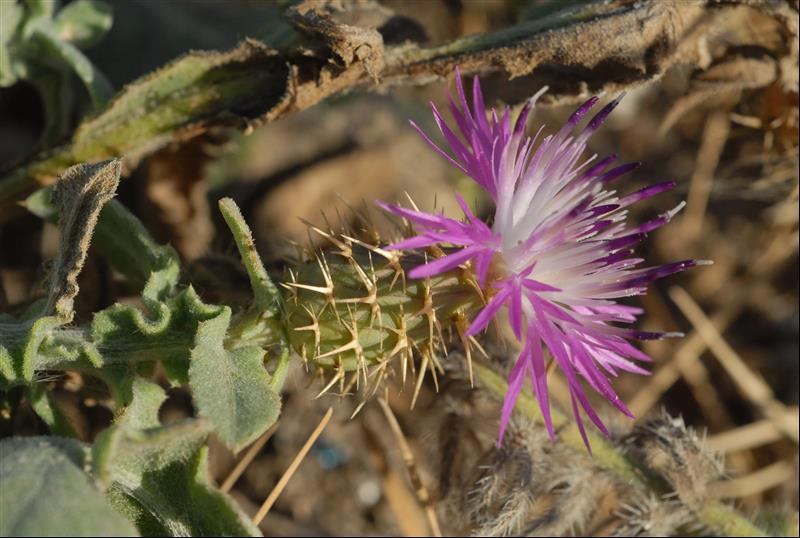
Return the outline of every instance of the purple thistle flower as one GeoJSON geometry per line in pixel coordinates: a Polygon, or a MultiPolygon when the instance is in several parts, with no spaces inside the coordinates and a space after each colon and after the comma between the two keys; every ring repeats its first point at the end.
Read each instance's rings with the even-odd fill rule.
{"type": "Polygon", "coordinates": [[[526,119],[542,91],[527,102],[513,126],[507,106],[500,115],[492,108],[488,120],[477,76],[473,83],[472,109],[468,106],[461,77],[456,70],[458,101],[450,97],[448,102],[460,137],[447,125],[437,107],[432,104],[433,116],[453,155],[440,148],[412,121],[412,125],[442,157],[476,181],[493,199],[496,207],[492,227],[475,217],[460,195],[456,196],[465,216],[465,222],[377,202],[381,207],[414,223],[420,234],[389,246],[393,250],[445,245],[447,254],[415,268],[408,275],[413,278],[433,277],[470,261],[489,301],[472,322],[466,334],[474,335],[485,329],[501,307],[506,305],[512,330],[524,347],[508,377],[508,390],[503,404],[498,444],[501,440],[526,377],[530,378],[549,436],[555,436],[550,412],[544,347],[567,378],[574,415],[588,449],[581,411],[605,434],[609,433],[585,395],[584,382],[627,416],[633,417],[608,380],[620,371],[649,374],[635,362],[651,360],[627,340],[671,337],[669,333],[645,333],[623,325],[634,322],[642,309],[615,303],[616,298],[644,294],[650,281],[708,262],[689,260],[648,268],[637,267],[645,260],[633,256],[633,248],[650,232],[669,222],[684,204],[637,227],[627,228],[625,222],[629,205],[673,188],[673,183],[660,183],[622,197],[607,184],[639,166],[637,162],[613,166],[615,154],[595,162],[596,155],[582,160],[587,141],[619,103],[621,95],[596,113],[581,131],[576,128],[599,100],[594,96],[578,108],[557,133],[541,137],[542,128],[531,138],[525,134],[526,119]]]}

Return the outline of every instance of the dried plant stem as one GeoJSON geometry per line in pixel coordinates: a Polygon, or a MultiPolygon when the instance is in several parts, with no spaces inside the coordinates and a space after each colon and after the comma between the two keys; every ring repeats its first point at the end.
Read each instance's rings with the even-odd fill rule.
{"type": "Polygon", "coordinates": [[[764,417],[772,421],[789,438],[797,443],[800,436],[797,420],[784,405],[775,399],[769,386],[754,372],[746,364],[726,341],[697,304],[686,291],[679,287],[672,287],[670,291],[670,296],[693,325],[738,387],[741,393],[757,407],[764,417]]]}
{"type": "MultiPolygon", "coordinates": [[[[636,417],[643,417],[656,405],[663,394],[678,381],[682,373],[708,349],[704,340],[696,331],[686,337],[673,352],[666,363],[661,365],[648,381],[644,384],[630,401],[629,407],[636,417]]],[[[721,310],[712,317],[712,323],[720,330],[724,330],[739,316],[746,302],[741,299],[721,310]]]]}
{"type": "Polygon", "coordinates": [[[253,443],[245,454],[226,478],[220,487],[220,491],[228,492],[243,473],[247,467],[264,446],[274,433],[277,428],[278,423],[276,422],[263,434],[253,443]]]}
{"type": "Polygon", "coordinates": [[[384,476],[382,485],[385,497],[400,530],[400,535],[407,537],[427,536],[429,532],[429,526],[426,514],[420,505],[417,497],[408,486],[407,480],[402,473],[389,468],[384,471],[384,476]]]}
{"type": "Polygon", "coordinates": [[[744,497],[757,494],[780,485],[786,481],[793,471],[793,467],[788,461],[777,461],[750,474],[714,484],[712,491],[713,495],[720,498],[725,498],[744,497]]]}
{"type": "Polygon", "coordinates": [[[279,480],[253,518],[253,522],[257,525],[261,522],[268,513],[309,451],[331,419],[333,412],[333,408],[329,408],[317,426],[279,480]]]}
{"type": "MultiPolygon", "coordinates": [[[[710,436],[708,439],[708,444],[711,449],[719,452],[726,453],[750,449],[780,440],[783,436],[783,432],[769,420],[765,419],[710,436]]],[[[797,412],[795,408],[795,416],[797,419],[797,412]]]]}
{"type": "Polygon", "coordinates": [[[729,134],[729,120],[726,111],[717,111],[707,120],[702,137],[702,144],[699,150],[694,173],[691,179],[687,203],[686,213],[682,222],[684,234],[690,237],[696,237],[702,229],[707,206],[709,201],[713,183],[714,173],[717,167],[729,134]]]}
{"type": "MultiPolygon", "coordinates": [[[[593,451],[592,456],[597,466],[614,475],[621,481],[641,486],[660,496],[670,493],[670,488],[663,480],[640,466],[623,454],[604,437],[592,431],[587,432],[593,451]]],[[[716,532],[720,536],[766,536],[766,533],[730,507],[720,502],[712,501],[697,508],[697,518],[716,532]]],[[[565,444],[582,453],[586,453],[586,448],[576,425],[556,409],[552,409],[551,413],[554,426],[559,432],[559,440],[565,444]]],[[[490,367],[479,361],[475,361],[474,370],[477,378],[486,389],[502,399],[508,388],[506,381],[490,367]]],[[[516,409],[540,424],[544,424],[536,402],[533,397],[523,391],[518,399],[516,409]]]]}
{"type": "Polygon", "coordinates": [[[441,537],[442,535],[436,514],[431,502],[430,494],[422,482],[416,467],[413,454],[391,409],[385,399],[379,397],[378,401],[398,444],[400,451],[411,481],[418,499],[424,510],[430,526],[432,534],[437,537],[441,537]]]}
{"type": "MultiPolygon", "coordinates": [[[[692,28],[705,16],[715,16],[714,11],[694,2],[643,2],[622,7],[595,0],[562,14],[554,14],[541,21],[528,21],[490,33],[471,35],[432,47],[412,45],[385,46],[378,31],[359,28],[339,24],[325,7],[326,2],[309,2],[320,8],[297,12],[288,19],[305,34],[311,33],[331,49],[330,57],[297,55],[292,47],[273,48],[253,39],[244,40],[233,50],[193,52],[126,86],[98,115],[83,122],[66,145],[44,152],[36,159],[0,178],[0,204],[9,203],[22,192],[46,183],[67,164],[125,155],[125,168],[132,171],[141,159],[157,149],[201,135],[216,126],[243,125],[251,127],[309,108],[325,98],[359,88],[377,89],[376,78],[381,78],[380,86],[424,83],[451,73],[457,64],[466,72],[503,69],[512,78],[530,73],[541,65],[586,66],[594,87],[614,91],[659,77],[672,64],[685,61],[681,41],[691,42],[692,28]],[[609,57],[626,66],[613,69],[595,69],[609,57]],[[152,104],[143,107],[140,95],[159,95],[152,104]],[[370,51],[368,58],[353,57],[353,50],[370,51]],[[188,102],[180,97],[190,90],[195,98],[188,102]],[[645,62],[653,68],[644,73],[638,66],[645,62]],[[646,28],[646,31],[626,32],[626,28],[646,28]],[[342,59],[347,56],[342,66],[327,66],[342,59]]],[[[554,86],[553,97],[573,98],[573,91],[559,96],[554,86]]]]}

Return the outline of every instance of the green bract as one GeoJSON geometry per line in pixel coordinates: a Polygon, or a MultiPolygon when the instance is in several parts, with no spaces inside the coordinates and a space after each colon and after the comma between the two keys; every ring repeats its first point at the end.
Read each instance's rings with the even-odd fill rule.
{"type": "Polygon", "coordinates": [[[339,249],[331,255],[320,253],[317,259],[297,266],[285,286],[287,290],[285,321],[292,347],[307,362],[320,369],[334,372],[333,379],[326,389],[338,381],[343,389],[356,384],[373,392],[386,377],[393,375],[397,365],[404,381],[408,371],[418,371],[417,387],[429,367],[434,376],[441,369],[437,357],[445,348],[446,337],[458,336],[468,350],[469,342],[464,334],[468,321],[483,304],[482,295],[470,271],[461,269],[430,279],[416,280],[406,279],[405,266],[412,267],[421,261],[413,256],[385,250],[345,236],[337,238],[325,233],[339,249]],[[411,362],[416,355],[422,358],[418,370],[411,362]],[[351,381],[344,380],[349,372],[353,372],[351,381]]]}

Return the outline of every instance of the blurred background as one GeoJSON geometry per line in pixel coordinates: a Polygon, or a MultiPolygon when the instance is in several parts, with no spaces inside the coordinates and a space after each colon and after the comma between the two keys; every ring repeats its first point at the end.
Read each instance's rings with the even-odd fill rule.
{"type": "MultiPolygon", "coordinates": [[[[636,205],[630,218],[636,224],[688,200],[687,209],[644,243],[641,251],[652,265],[685,258],[711,259],[715,263],[655,283],[644,302],[644,328],[686,332],[687,338],[645,343],[644,348],[654,359],[651,377],[622,376],[615,385],[641,422],[665,410],[706,434],[711,447],[723,453],[730,480],[717,495],[739,502],[745,510],[798,506],[798,92],[783,76],[764,77],[735,65],[702,79],[696,66],[675,65],[657,81],[631,88],[620,107],[590,142],[590,150],[602,155],[617,151],[623,161],[641,160],[644,166],[618,183],[623,193],[669,179],[679,184],[672,192],[636,205]]],[[[220,126],[180,144],[170,144],[143,159],[121,185],[118,198],[142,220],[158,241],[172,243],[185,261],[186,275],[206,300],[248,303],[249,285],[215,204],[220,197],[233,196],[253,229],[261,256],[279,279],[295,242],[308,243],[307,225],[353,220],[351,209],[376,199],[395,201],[406,192],[424,209],[440,208],[460,218],[452,193],[460,191],[486,216],[492,209],[471,184],[427,147],[407,123],[411,118],[431,134],[435,129],[427,102],[440,103],[453,87],[453,77],[426,84],[350,92],[247,132],[220,126]]],[[[335,402],[336,415],[262,525],[265,535],[415,535],[428,533],[425,516],[406,477],[400,451],[378,407],[371,404],[350,421],[357,399],[331,396],[313,400],[320,387],[298,362],[290,377],[279,426],[231,491],[246,510],[254,511],[288,465],[324,410],[335,402]]],[[[84,53],[116,90],[192,49],[228,49],[247,36],[272,42],[289,30],[281,15],[289,2],[182,0],[169,1],[105,0],[114,15],[110,29],[84,53]]],[[[465,381],[456,376],[436,393],[427,384],[415,411],[408,410],[409,391],[393,392],[391,403],[435,502],[446,499],[441,461],[453,460],[454,476],[468,476],[475,461],[458,452],[488,450],[497,424],[497,404],[471,394],[465,381]],[[458,426],[463,433],[456,449],[442,442],[442,430],[458,426]]],[[[38,84],[22,79],[0,87],[0,170],[6,170],[63,141],[91,107],[91,97],[73,74],[58,92],[65,115],[55,128],[38,84]]],[[[381,4],[404,19],[407,39],[429,47],[463,36],[496,31],[576,3],[527,0],[385,0],[381,4]]],[[[23,211],[8,212],[0,221],[0,309],[15,312],[40,294],[46,263],[57,252],[57,228],[23,211]]],[[[748,61],[769,53],[769,44],[753,45],[752,37],[791,48],[755,8],[705,44],[712,59],[733,49],[748,61]]],[[[57,397],[84,439],[89,441],[111,421],[111,412],[81,379],[54,379],[57,397]]],[[[102,258],[92,255],[82,275],[76,322],[90,321],[92,312],[129,297],[102,258]]],[[[508,82],[505,73],[493,73],[483,83],[488,105],[517,104],[540,89],[531,78],[508,82]]],[[[575,105],[549,106],[538,106],[529,124],[555,131],[575,105]]],[[[193,414],[188,394],[172,388],[162,413],[167,421],[193,414]]],[[[30,410],[4,425],[3,435],[45,432],[30,410]]],[[[237,459],[216,443],[212,452],[212,475],[222,483],[237,459]]],[[[555,402],[568,409],[569,395],[554,382],[555,402]]],[[[445,523],[452,533],[462,528],[456,519],[445,523]]],[[[614,423],[613,413],[603,406],[604,416],[614,423]]],[[[598,522],[596,534],[608,532],[598,522]]]]}

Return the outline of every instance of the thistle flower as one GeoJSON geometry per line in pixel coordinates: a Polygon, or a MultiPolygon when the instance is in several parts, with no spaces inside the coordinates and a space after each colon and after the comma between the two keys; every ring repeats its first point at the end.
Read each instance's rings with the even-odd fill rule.
{"type": "Polygon", "coordinates": [[[616,303],[616,299],[645,293],[649,282],[705,262],[690,260],[641,269],[642,258],[635,257],[633,249],[648,233],[669,222],[684,204],[634,228],[626,227],[627,206],[671,189],[675,183],[659,183],[621,197],[608,184],[639,166],[636,162],[611,167],[617,156],[583,158],[587,141],[622,99],[622,95],[597,112],[582,130],[576,128],[599,100],[593,96],[570,116],[565,125],[555,134],[543,136],[541,127],[532,138],[525,134],[527,117],[544,89],[531,98],[512,125],[509,108],[487,114],[478,78],[473,79],[472,109],[468,106],[461,78],[457,70],[457,101],[449,96],[449,106],[461,139],[432,103],[433,116],[453,155],[442,150],[412,121],[412,125],[440,155],[479,184],[493,199],[496,209],[490,226],[475,216],[461,196],[456,195],[466,219],[462,221],[378,202],[381,207],[415,224],[419,234],[391,245],[388,249],[417,249],[438,245],[446,254],[410,270],[410,278],[429,278],[469,262],[489,300],[473,320],[466,334],[474,335],[485,329],[501,307],[506,306],[511,327],[523,348],[509,375],[509,388],[502,407],[498,444],[501,440],[525,380],[529,376],[550,438],[554,437],[548,394],[546,349],[555,365],[566,375],[576,422],[589,449],[580,409],[606,436],[608,431],[587,398],[584,382],[627,416],[633,416],[612,387],[609,377],[625,371],[646,375],[647,371],[636,362],[652,360],[628,340],[657,339],[675,334],[644,332],[623,326],[634,322],[642,309],[616,303]]]}

